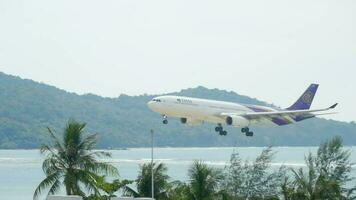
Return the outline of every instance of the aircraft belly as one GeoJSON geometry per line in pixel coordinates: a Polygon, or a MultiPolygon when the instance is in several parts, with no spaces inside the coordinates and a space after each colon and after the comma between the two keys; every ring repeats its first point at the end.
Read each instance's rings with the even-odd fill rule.
{"type": "Polygon", "coordinates": [[[226,125],[225,124],[225,119],[221,118],[222,117],[217,117],[213,115],[209,115],[211,116],[207,116],[205,119],[205,121],[212,123],[218,124],[218,123],[226,125]]]}
{"type": "Polygon", "coordinates": [[[165,110],[167,116],[182,118],[187,118],[202,119],[204,116],[204,112],[203,112],[199,109],[193,105],[173,105],[168,108],[165,110]]]}
{"type": "Polygon", "coordinates": [[[203,107],[201,107],[193,105],[182,105],[178,106],[173,106],[166,115],[169,116],[181,118],[191,118],[189,119],[199,120],[211,123],[215,123],[215,124],[219,123],[224,124],[226,120],[220,117],[219,116],[218,118],[216,113],[220,113],[221,112],[217,111],[203,107]]]}

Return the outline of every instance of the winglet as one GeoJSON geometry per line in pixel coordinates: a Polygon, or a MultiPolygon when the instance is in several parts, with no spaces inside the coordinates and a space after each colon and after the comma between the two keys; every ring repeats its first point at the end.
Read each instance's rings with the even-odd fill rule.
{"type": "Polygon", "coordinates": [[[333,109],[339,104],[337,103],[333,104],[333,105],[329,107],[329,109],[333,109]]]}

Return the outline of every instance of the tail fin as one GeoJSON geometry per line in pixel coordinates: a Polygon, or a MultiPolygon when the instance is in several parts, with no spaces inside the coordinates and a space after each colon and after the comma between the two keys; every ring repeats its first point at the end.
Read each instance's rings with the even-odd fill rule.
{"type": "Polygon", "coordinates": [[[289,110],[304,110],[309,109],[311,105],[316,92],[318,88],[318,84],[311,84],[308,88],[302,95],[293,105],[286,109],[289,110]]]}

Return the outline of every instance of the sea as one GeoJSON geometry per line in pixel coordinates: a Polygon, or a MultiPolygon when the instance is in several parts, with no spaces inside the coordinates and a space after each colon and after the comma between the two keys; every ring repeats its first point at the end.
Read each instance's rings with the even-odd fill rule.
{"type": "MultiPolygon", "coordinates": [[[[0,150],[0,200],[31,200],[35,189],[41,181],[45,177],[42,170],[41,165],[44,158],[38,150],[0,150]]],[[[154,161],[165,163],[168,168],[168,173],[172,180],[179,180],[184,181],[188,180],[187,173],[189,166],[196,160],[200,160],[205,162],[209,165],[214,167],[223,169],[228,164],[232,153],[238,152],[243,160],[253,160],[260,154],[264,147],[231,147],[217,148],[154,148],[154,161]]],[[[112,158],[103,160],[111,163],[119,169],[120,178],[125,179],[136,179],[140,165],[151,161],[151,148],[129,148],[131,149],[111,150],[105,150],[112,153],[112,158]]],[[[309,152],[315,153],[318,147],[274,147],[275,154],[271,167],[277,169],[282,165],[295,168],[305,167],[304,158],[309,152]]],[[[351,150],[351,158],[352,162],[356,162],[356,146],[344,147],[351,150]]],[[[356,177],[356,166],[354,166],[353,176],[356,177]]]]}

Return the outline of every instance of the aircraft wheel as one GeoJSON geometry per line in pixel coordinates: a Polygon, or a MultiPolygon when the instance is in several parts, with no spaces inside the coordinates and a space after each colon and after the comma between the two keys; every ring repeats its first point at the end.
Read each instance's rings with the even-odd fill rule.
{"type": "Polygon", "coordinates": [[[221,126],[217,126],[216,128],[215,126],[215,131],[218,132],[222,131],[222,127],[221,126]]]}
{"type": "Polygon", "coordinates": [[[247,137],[252,137],[254,133],[252,132],[247,132],[245,133],[247,137]]]}
{"type": "Polygon", "coordinates": [[[241,132],[244,133],[248,133],[249,132],[249,128],[247,127],[245,127],[241,129],[241,132]]]}
{"type": "Polygon", "coordinates": [[[227,131],[223,130],[222,130],[218,133],[222,136],[223,136],[227,135],[227,131]]]}
{"type": "Polygon", "coordinates": [[[164,119],[163,122],[163,124],[168,124],[168,120],[166,119],[164,119]]]}

